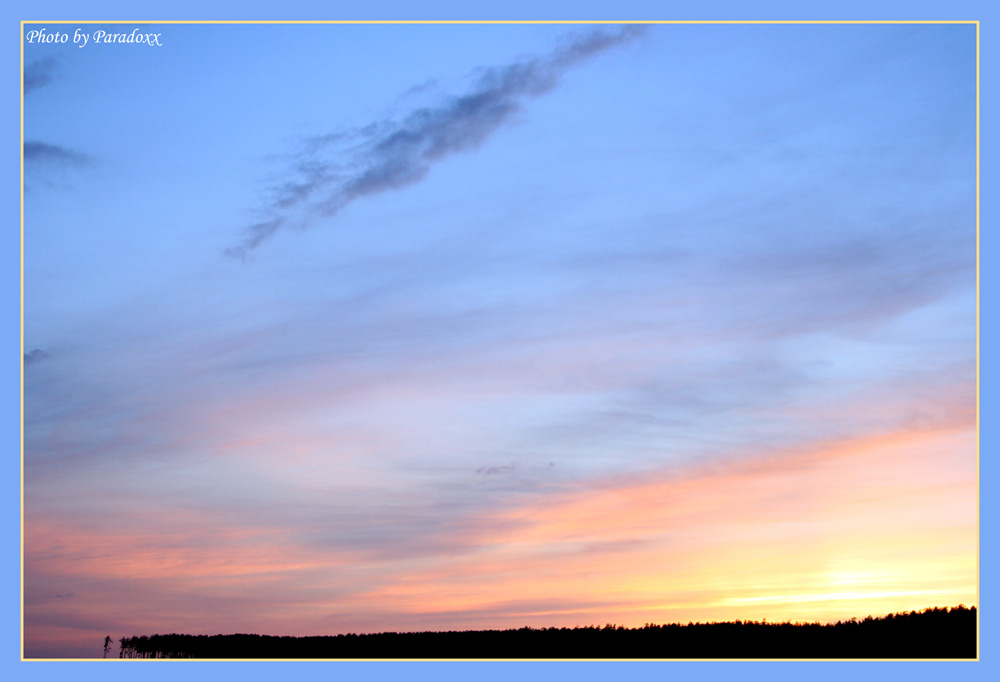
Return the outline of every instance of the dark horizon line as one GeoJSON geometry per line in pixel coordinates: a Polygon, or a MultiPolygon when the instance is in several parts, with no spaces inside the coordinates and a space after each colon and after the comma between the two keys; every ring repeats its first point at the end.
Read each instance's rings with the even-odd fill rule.
{"type": "Polygon", "coordinates": [[[280,659],[367,659],[374,660],[427,659],[541,659],[863,659],[974,659],[978,657],[978,608],[962,604],[950,607],[934,607],[838,621],[831,623],[792,621],[775,622],[742,620],[656,624],[632,628],[619,625],[535,628],[529,626],[499,630],[396,632],[310,636],[279,636],[252,634],[185,635],[177,634],[123,637],[117,642],[105,637],[105,658],[113,644],[121,644],[117,658],[280,659]]]}
{"type": "Polygon", "coordinates": [[[977,611],[977,606],[961,603],[956,605],[935,605],[907,611],[896,611],[877,616],[870,613],[863,617],[854,616],[848,619],[839,619],[835,621],[797,620],[768,621],[766,617],[760,620],[736,619],[721,621],[689,621],[685,623],[678,621],[658,623],[648,622],[641,626],[629,627],[615,623],[606,623],[602,626],[593,624],[568,626],[531,626],[527,625],[518,627],[456,630],[421,630],[399,631],[387,630],[367,632],[352,632],[311,635],[269,635],[258,633],[249,633],[183,634],[177,633],[146,635],[141,636],[167,636],[174,635],[196,637],[235,636],[253,636],[283,638],[296,638],[366,636],[385,634],[397,635],[418,634],[443,634],[473,632],[504,632],[522,630],[566,630],[615,627],[630,630],[644,629],[648,627],[699,626],[730,624],[755,625],[805,625],[827,627],[861,621],[867,619],[877,619],[910,615],[943,610],[960,610],[977,611]]]}

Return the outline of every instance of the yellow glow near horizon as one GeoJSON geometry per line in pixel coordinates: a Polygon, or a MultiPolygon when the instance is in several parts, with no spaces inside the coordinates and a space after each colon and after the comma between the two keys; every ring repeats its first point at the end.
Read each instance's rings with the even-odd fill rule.
{"type": "Polygon", "coordinates": [[[575,625],[590,616],[633,626],[652,620],[667,621],[746,619],[827,620],[976,602],[976,481],[974,468],[946,454],[974,447],[974,431],[901,434],[773,460],[763,466],[758,462],[644,482],[630,482],[565,496],[555,504],[511,510],[507,517],[520,523],[501,537],[484,538],[485,549],[474,556],[409,575],[368,595],[373,601],[412,613],[490,612],[512,623],[528,620],[537,625],[575,625]],[[521,610],[518,605],[543,599],[554,603],[544,614],[521,610]]]}
{"type": "MultiPolygon", "coordinates": [[[[249,630],[294,636],[327,633],[601,625],[610,622],[636,628],[648,623],[734,620],[831,621],[939,606],[978,604],[976,561],[976,471],[966,452],[975,447],[975,431],[965,430],[907,433],[773,457],[631,479],[595,480],[590,485],[472,519],[460,529],[469,552],[388,563],[287,541],[278,529],[213,527],[190,515],[173,517],[172,533],[150,535],[125,523],[109,533],[82,527],[67,535],[65,526],[37,518],[27,544],[26,570],[60,575],[113,577],[115,591],[126,585],[146,596],[145,585],[169,585],[160,602],[136,601],[127,615],[138,627],[163,628],[163,622],[147,622],[149,612],[169,614],[170,630],[194,632],[222,632],[230,617],[249,630]],[[221,579],[243,601],[249,594],[253,612],[213,613],[190,607],[199,599],[217,599],[221,579]],[[123,562],[117,548],[129,546],[129,561],[123,562]],[[343,622],[331,619],[330,613],[345,613],[343,622]],[[351,585],[350,591],[331,590],[330,586],[351,585]]],[[[107,595],[98,594],[35,606],[38,613],[57,608],[83,615],[97,608],[107,595]]]]}

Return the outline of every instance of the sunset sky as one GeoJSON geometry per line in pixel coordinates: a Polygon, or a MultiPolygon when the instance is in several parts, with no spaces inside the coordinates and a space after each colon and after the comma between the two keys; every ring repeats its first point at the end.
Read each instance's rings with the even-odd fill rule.
{"type": "Polygon", "coordinates": [[[100,657],[104,635],[253,632],[276,635],[743,620],[826,620],[978,601],[976,370],[976,27],[972,25],[65,25],[45,28],[70,34],[66,44],[24,44],[23,401],[24,657],[100,657]],[[133,34],[159,34],[159,45],[94,43],[97,31],[133,34]]]}

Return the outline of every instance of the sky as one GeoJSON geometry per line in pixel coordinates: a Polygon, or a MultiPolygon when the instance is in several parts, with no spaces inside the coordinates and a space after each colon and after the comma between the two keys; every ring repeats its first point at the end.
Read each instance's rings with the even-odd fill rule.
{"type": "Polygon", "coordinates": [[[746,619],[826,621],[977,601],[976,240],[976,33],[974,25],[62,25],[68,42],[23,44],[23,656],[100,657],[104,635],[255,632],[274,635],[654,623],[746,619]],[[153,37],[151,43],[102,43],[97,32],[153,37]]]}

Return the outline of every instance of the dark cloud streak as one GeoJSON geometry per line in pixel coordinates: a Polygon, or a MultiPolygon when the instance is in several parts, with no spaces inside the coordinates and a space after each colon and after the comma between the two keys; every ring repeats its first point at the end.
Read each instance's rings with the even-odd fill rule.
{"type": "MultiPolygon", "coordinates": [[[[46,169],[90,166],[93,162],[93,158],[88,155],[69,148],[44,142],[30,141],[23,144],[23,159],[26,165],[38,168],[45,167],[46,169]]],[[[52,82],[54,73],[58,66],[60,60],[55,57],[48,57],[31,62],[23,69],[23,91],[25,95],[47,85],[52,82]]]]}
{"type": "Polygon", "coordinates": [[[246,228],[243,240],[225,254],[241,259],[288,222],[290,212],[301,207],[305,213],[301,226],[307,227],[319,219],[332,216],[357,199],[413,185],[423,180],[433,164],[451,155],[476,149],[520,111],[525,101],[545,94],[557,86],[565,71],[602,51],[631,41],[644,31],[643,27],[629,25],[615,32],[599,30],[577,38],[558,48],[546,58],[530,58],[510,65],[483,69],[470,93],[448,100],[441,105],[413,110],[399,121],[375,122],[348,136],[333,133],[312,138],[293,163],[287,180],[275,188],[275,197],[265,209],[266,219],[246,228]],[[348,143],[348,147],[331,158],[320,157],[321,151],[337,143],[348,143]],[[321,191],[326,195],[307,205],[321,191]]]}
{"type": "Polygon", "coordinates": [[[58,64],[58,60],[54,57],[48,57],[31,62],[25,67],[23,73],[23,91],[25,95],[32,91],[42,87],[48,84],[52,81],[54,72],[58,64]]]}
{"type": "Polygon", "coordinates": [[[23,364],[26,366],[31,365],[44,360],[50,357],[48,353],[40,349],[35,349],[23,355],[23,364]]]}
{"type": "Polygon", "coordinates": [[[516,463],[512,461],[510,465],[496,466],[483,466],[476,469],[476,473],[487,476],[494,475],[506,475],[514,472],[516,468],[516,463]]]}
{"type": "Polygon", "coordinates": [[[65,147],[37,141],[33,142],[25,142],[23,150],[25,163],[40,163],[56,165],[77,167],[90,165],[93,160],[90,156],[65,147]]]}

